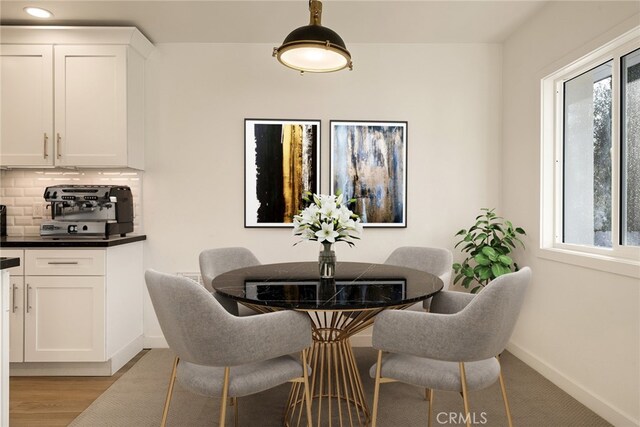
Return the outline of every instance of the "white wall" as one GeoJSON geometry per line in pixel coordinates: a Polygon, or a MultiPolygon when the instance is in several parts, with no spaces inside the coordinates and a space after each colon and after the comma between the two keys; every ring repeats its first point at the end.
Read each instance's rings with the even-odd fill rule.
{"type": "Polygon", "coordinates": [[[501,168],[503,172],[502,197],[504,214],[528,231],[532,243],[521,256],[534,270],[534,279],[509,348],[519,357],[612,423],[617,426],[638,425],[640,421],[640,349],[640,283],[637,279],[543,259],[538,256],[540,228],[540,80],[548,74],[582,56],[640,23],[639,2],[551,2],[504,43],[504,75],[503,158],[501,168]]]}
{"type": "MultiPolygon", "coordinates": [[[[147,62],[146,117],[146,165],[144,177],[144,225],[148,238],[145,251],[146,267],[168,272],[198,271],[198,253],[206,248],[240,245],[251,248],[262,262],[317,260],[319,245],[305,242],[293,248],[295,241],[290,229],[245,229],[243,207],[244,184],[243,167],[244,150],[243,127],[245,118],[322,119],[321,175],[322,192],[329,192],[329,119],[408,120],[408,227],[404,229],[366,229],[356,248],[337,245],[337,259],[383,261],[393,248],[402,245],[433,245],[453,248],[455,231],[470,224],[480,207],[500,207],[501,49],[498,45],[475,44],[413,45],[350,45],[356,70],[323,75],[301,75],[280,65],[271,55],[272,46],[264,44],[159,44],[147,62]]],[[[145,323],[146,343],[153,345],[161,334],[151,307],[147,300],[145,323]]]]}

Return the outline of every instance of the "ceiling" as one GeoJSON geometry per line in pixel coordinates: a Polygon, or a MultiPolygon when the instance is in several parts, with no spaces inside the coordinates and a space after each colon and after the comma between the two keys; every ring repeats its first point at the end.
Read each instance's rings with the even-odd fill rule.
{"type": "MultiPolygon", "coordinates": [[[[21,1],[1,0],[0,21],[3,25],[78,25],[101,26],[137,26],[153,43],[178,42],[264,43],[280,43],[288,33],[296,27],[308,25],[308,0],[270,1],[266,0],[250,1],[239,0],[169,1],[140,0],[136,1],[83,1],[69,0],[47,1],[21,1]],[[44,20],[30,17],[22,9],[28,5],[40,6],[53,12],[55,18],[44,20]]],[[[326,0],[323,4],[323,24],[339,33],[347,43],[499,43],[545,5],[546,1],[539,0],[529,1],[393,1],[326,0]]]]}

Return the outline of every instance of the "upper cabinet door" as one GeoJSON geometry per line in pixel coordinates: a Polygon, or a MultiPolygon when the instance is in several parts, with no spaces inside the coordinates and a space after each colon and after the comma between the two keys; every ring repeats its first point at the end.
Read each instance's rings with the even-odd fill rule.
{"type": "Polygon", "coordinates": [[[127,166],[127,47],[108,45],[57,45],[55,51],[55,164],[63,166],[127,166]]]}
{"type": "Polygon", "coordinates": [[[53,47],[49,45],[0,45],[0,91],[2,98],[0,137],[0,166],[47,166],[53,163],[53,47]]]}

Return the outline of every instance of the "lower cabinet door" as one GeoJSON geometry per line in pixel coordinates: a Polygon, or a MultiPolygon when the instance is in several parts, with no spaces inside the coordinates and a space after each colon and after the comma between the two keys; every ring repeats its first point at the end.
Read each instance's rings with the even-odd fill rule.
{"type": "Polygon", "coordinates": [[[25,276],[24,362],[56,362],[105,361],[105,276],[25,276]]]}
{"type": "Polygon", "coordinates": [[[9,362],[23,362],[24,352],[24,276],[10,276],[10,314],[9,327],[10,331],[9,358],[9,362]]]}

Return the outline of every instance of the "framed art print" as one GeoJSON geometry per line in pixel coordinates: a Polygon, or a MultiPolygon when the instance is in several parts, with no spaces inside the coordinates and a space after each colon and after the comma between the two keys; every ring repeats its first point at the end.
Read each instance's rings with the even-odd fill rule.
{"type": "Polygon", "coordinates": [[[341,121],[330,121],[331,154],[330,173],[330,188],[334,195],[341,191],[346,198],[356,198],[354,205],[349,207],[361,217],[364,227],[406,227],[407,175],[407,136],[408,126],[407,122],[341,121]]]}
{"type": "Polygon", "coordinates": [[[302,194],[307,191],[320,193],[320,120],[291,120],[245,119],[245,227],[293,227],[292,218],[303,207],[302,194]]]}

